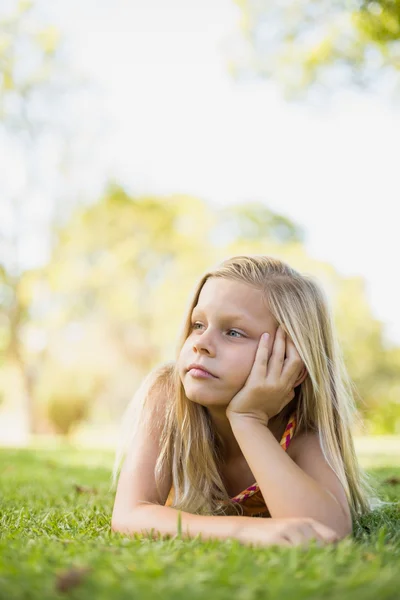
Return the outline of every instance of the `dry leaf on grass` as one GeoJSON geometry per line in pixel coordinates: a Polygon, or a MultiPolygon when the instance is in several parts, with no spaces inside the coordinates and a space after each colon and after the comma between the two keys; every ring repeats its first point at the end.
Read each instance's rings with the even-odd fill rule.
{"type": "Polygon", "coordinates": [[[92,569],[88,567],[73,567],[57,575],[56,583],[56,587],[57,591],[62,592],[66,592],[80,584],[84,578],[92,569]]]}
{"type": "Polygon", "coordinates": [[[396,485],[400,484],[400,477],[394,476],[392,476],[383,481],[384,484],[392,485],[396,485]]]}
{"type": "Polygon", "coordinates": [[[82,494],[90,494],[94,495],[98,493],[97,489],[83,486],[76,484],[74,486],[76,492],[82,494]]]}

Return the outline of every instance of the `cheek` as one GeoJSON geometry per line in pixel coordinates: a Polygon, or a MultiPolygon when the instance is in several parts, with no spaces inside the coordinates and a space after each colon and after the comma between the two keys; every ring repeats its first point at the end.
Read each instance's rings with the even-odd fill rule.
{"type": "Polygon", "coordinates": [[[184,346],[179,354],[177,361],[177,366],[178,372],[181,378],[183,377],[186,364],[184,350],[184,346]]]}
{"type": "Polygon", "coordinates": [[[234,388],[238,391],[243,387],[251,371],[253,364],[255,355],[255,351],[250,350],[233,357],[229,370],[229,380],[233,388],[234,388]]]}

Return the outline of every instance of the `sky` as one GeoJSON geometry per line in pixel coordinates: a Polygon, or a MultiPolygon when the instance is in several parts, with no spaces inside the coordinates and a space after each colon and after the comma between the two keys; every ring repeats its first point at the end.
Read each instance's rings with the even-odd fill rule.
{"type": "MultiPolygon", "coordinates": [[[[231,0],[85,0],[63,0],[52,2],[41,1],[47,16],[65,32],[70,64],[94,83],[96,93],[83,109],[83,115],[100,115],[104,122],[101,141],[91,147],[90,156],[85,157],[87,168],[75,171],[73,176],[83,181],[86,190],[97,190],[110,174],[135,193],[173,194],[180,193],[195,195],[220,206],[250,200],[261,200],[271,209],[289,217],[305,229],[307,251],[313,258],[330,262],[343,276],[360,275],[366,279],[368,296],[375,316],[386,323],[386,337],[400,344],[400,287],[397,282],[400,248],[398,233],[400,202],[398,181],[399,161],[400,114],[385,98],[349,91],[337,96],[333,105],[319,107],[287,103],[272,82],[236,82],[230,77],[227,67],[227,51],[237,51],[239,11],[231,0]]],[[[29,255],[35,255],[35,248],[30,248],[29,255]]]]}

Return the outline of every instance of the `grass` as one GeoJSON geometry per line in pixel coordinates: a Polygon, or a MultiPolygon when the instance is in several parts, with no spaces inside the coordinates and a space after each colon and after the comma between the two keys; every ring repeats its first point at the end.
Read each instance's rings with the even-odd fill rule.
{"type": "MultiPolygon", "coordinates": [[[[334,547],[282,548],[257,548],[241,545],[236,541],[212,541],[172,539],[154,540],[139,536],[133,538],[109,532],[114,493],[109,490],[109,476],[113,458],[112,453],[70,448],[42,449],[0,450],[0,600],[29,599],[46,600],[52,598],[133,600],[161,597],[165,600],[227,599],[248,600],[266,598],[381,600],[400,598],[400,504],[387,506],[370,514],[355,526],[353,539],[344,540],[334,547]]],[[[380,496],[385,500],[398,501],[400,469],[398,464],[390,466],[369,469],[378,485],[380,496]]]]}

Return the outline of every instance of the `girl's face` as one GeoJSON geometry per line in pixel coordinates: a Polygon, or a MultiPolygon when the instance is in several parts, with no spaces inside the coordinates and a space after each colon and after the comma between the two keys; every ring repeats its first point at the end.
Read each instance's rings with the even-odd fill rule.
{"type": "Polygon", "coordinates": [[[247,284],[231,280],[211,277],[205,283],[200,293],[197,305],[193,310],[191,331],[180,353],[177,366],[186,395],[189,399],[207,407],[226,407],[232,399],[244,385],[252,368],[261,334],[267,331],[270,335],[269,342],[271,351],[278,324],[267,308],[262,292],[247,284]],[[198,363],[215,377],[199,378],[189,372],[189,366],[193,363],[198,363]]]}

